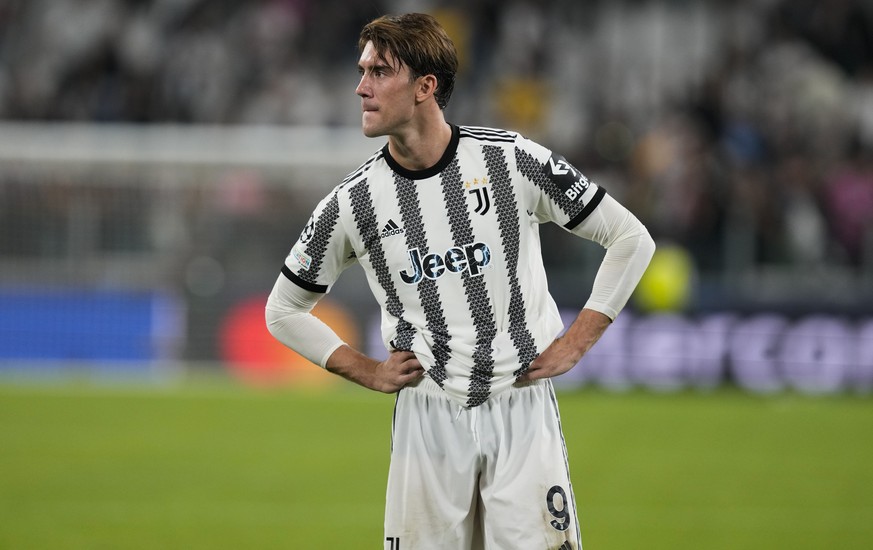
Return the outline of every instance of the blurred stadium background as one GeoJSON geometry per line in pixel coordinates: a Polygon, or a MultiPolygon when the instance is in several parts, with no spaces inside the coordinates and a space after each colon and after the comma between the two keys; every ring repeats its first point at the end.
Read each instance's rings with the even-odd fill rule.
{"type": "MultiPolygon", "coordinates": [[[[581,367],[572,383],[673,386],[734,382],[765,391],[790,387],[819,392],[869,389],[873,378],[873,10],[868,2],[747,1],[531,2],[311,2],[302,0],[245,2],[64,0],[0,2],[0,182],[0,363],[17,370],[109,369],[152,375],[200,366],[280,382],[308,367],[270,341],[262,327],[261,304],[315,202],[382,144],[360,137],[354,42],[361,23],[379,12],[428,8],[449,27],[460,48],[463,72],[447,118],[463,123],[515,128],[553,147],[633,209],[654,234],[662,249],[632,306],[633,313],[601,348],[612,360],[581,367]]],[[[561,306],[573,311],[582,303],[600,253],[548,226],[543,231],[553,290],[561,306]]],[[[373,309],[359,272],[342,281],[326,305],[349,338],[380,354],[373,309]]]]}
{"type": "MultiPolygon", "coordinates": [[[[428,11],[444,22],[461,50],[461,75],[447,115],[455,123],[514,128],[561,152],[637,214],[659,242],[659,253],[628,310],[582,364],[559,382],[564,391],[637,395],[635,391],[706,389],[711,398],[735,391],[780,403],[787,395],[855,401],[870,418],[868,394],[873,386],[873,4],[865,0],[635,0],[611,1],[447,0],[264,0],[248,2],[189,0],[0,0],[0,384],[125,381],[162,384],[225,376],[241,388],[336,386],[333,380],[272,340],[263,327],[263,302],[315,202],[382,144],[360,136],[355,43],[360,24],[378,14],[401,11],[428,11]]],[[[602,251],[544,226],[543,241],[553,294],[570,316],[582,305],[602,251]]],[[[359,269],[350,271],[319,308],[344,338],[379,356],[377,312],[359,269]]],[[[6,391],[0,422],[7,435],[29,425],[12,417],[17,389],[6,391]]],[[[873,518],[869,499],[851,518],[873,518]]],[[[869,432],[851,444],[869,444],[869,432]]],[[[698,544],[695,548],[738,547],[698,544]]]]}

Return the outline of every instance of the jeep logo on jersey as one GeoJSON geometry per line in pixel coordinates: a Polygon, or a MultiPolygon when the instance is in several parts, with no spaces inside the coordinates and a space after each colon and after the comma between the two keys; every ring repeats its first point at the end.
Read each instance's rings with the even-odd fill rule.
{"type": "Polygon", "coordinates": [[[574,201],[579,199],[589,187],[590,183],[587,178],[563,157],[557,154],[553,154],[543,168],[546,175],[553,181],[569,200],[574,201]]]}
{"type": "Polygon", "coordinates": [[[487,244],[481,242],[461,247],[451,247],[443,254],[430,253],[422,257],[418,248],[407,250],[411,266],[407,269],[399,272],[402,279],[406,284],[417,284],[425,277],[435,281],[447,272],[456,273],[468,272],[472,276],[481,275],[481,269],[489,265],[491,260],[491,251],[487,244]]]}

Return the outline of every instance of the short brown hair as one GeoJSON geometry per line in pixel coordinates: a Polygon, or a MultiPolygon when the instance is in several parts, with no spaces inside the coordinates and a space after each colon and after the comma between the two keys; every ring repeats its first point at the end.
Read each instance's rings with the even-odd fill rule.
{"type": "Polygon", "coordinates": [[[410,70],[413,79],[430,74],[437,78],[437,89],[434,94],[437,103],[441,109],[445,108],[453,91],[458,62],[455,46],[443,28],[434,17],[426,14],[413,13],[401,15],[385,15],[370,22],[362,29],[358,44],[361,53],[368,42],[372,42],[377,54],[384,60],[387,52],[402,65],[406,65],[410,70]]]}

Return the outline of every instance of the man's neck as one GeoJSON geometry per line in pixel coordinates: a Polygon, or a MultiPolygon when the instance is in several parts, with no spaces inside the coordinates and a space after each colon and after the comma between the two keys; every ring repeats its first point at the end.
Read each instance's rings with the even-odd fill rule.
{"type": "Polygon", "coordinates": [[[402,166],[410,170],[424,170],[437,164],[445,152],[451,140],[452,134],[451,126],[440,116],[439,120],[429,124],[424,124],[419,127],[411,129],[401,135],[390,135],[388,141],[389,151],[393,159],[402,166]]]}

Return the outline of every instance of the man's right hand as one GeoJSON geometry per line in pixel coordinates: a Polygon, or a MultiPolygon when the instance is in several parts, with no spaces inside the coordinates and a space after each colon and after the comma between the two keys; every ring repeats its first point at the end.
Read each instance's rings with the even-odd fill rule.
{"type": "Polygon", "coordinates": [[[392,351],[385,361],[379,362],[363,354],[347,345],[342,345],[329,358],[326,365],[326,369],[331,372],[367,388],[385,393],[395,393],[408,384],[420,379],[424,373],[424,368],[413,353],[409,351],[392,351]]]}
{"type": "Polygon", "coordinates": [[[371,388],[387,393],[393,393],[398,391],[410,383],[416,381],[422,377],[424,373],[424,369],[413,352],[409,351],[401,351],[392,351],[387,359],[376,366],[376,377],[379,381],[381,388],[371,388]]]}

